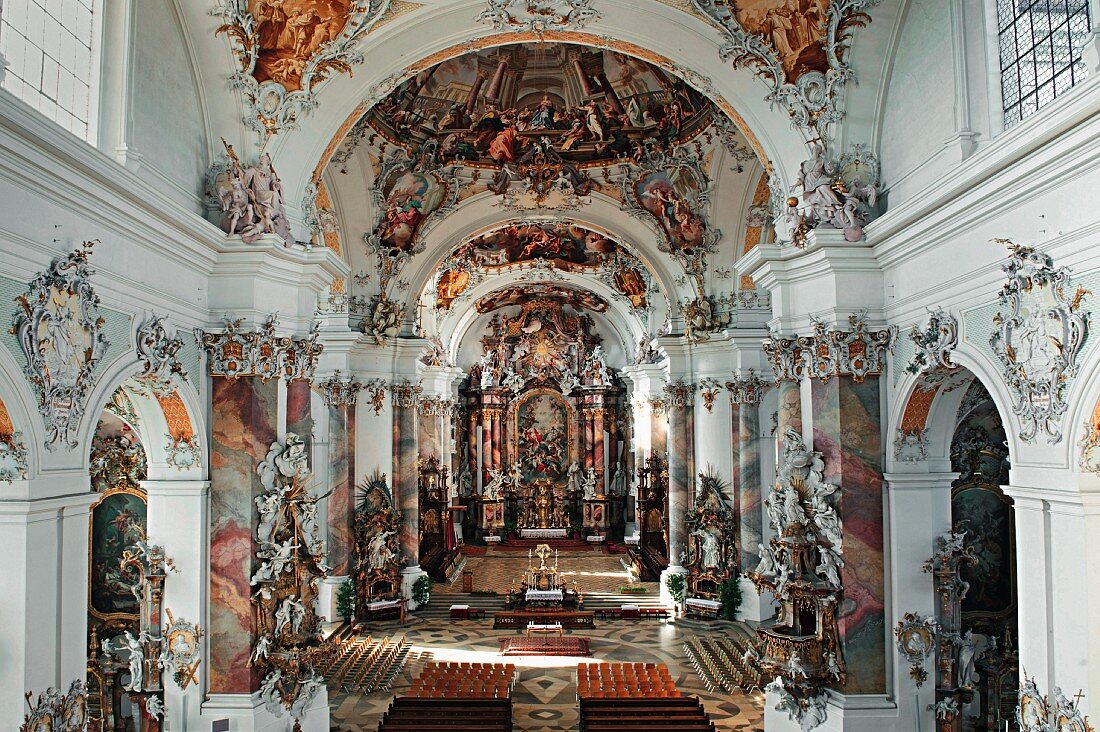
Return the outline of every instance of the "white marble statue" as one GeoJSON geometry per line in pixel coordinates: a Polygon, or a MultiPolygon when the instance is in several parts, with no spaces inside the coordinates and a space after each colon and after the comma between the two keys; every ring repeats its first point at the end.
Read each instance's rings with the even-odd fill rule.
{"type": "Polygon", "coordinates": [[[252,664],[258,663],[262,660],[267,658],[269,649],[272,643],[269,635],[265,633],[258,638],[254,647],[250,660],[252,664]]]}
{"type": "Polygon", "coordinates": [[[265,701],[265,708],[269,713],[282,715],[283,711],[281,706],[282,700],[282,695],[278,689],[278,685],[282,677],[281,671],[277,668],[273,668],[270,673],[266,676],[262,682],[259,690],[261,699],[265,701]]]}
{"type": "Polygon", "coordinates": [[[502,490],[509,479],[503,470],[500,471],[489,469],[490,480],[488,484],[484,486],[484,491],[486,500],[494,501],[499,500],[502,490]]]}
{"type": "Polygon", "coordinates": [[[574,461],[570,465],[567,471],[566,481],[568,489],[579,494],[583,494],[583,484],[581,470],[578,462],[574,461]]]}
{"type": "Polygon", "coordinates": [[[787,664],[788,669],[790,670],[792,679],[804,678],[808,678],[808,673],[802,662],[799,654],[792,651],[787,664]]]}
{"type": "Polygon", "coordinates": [[[291,539],[288,539],[281,543],[270,543],[265,545],[263,553],[257,555],[263,558],[270,560],[272,574],[277,575],[281,574],[286,571],[293,569],[293,552],[300,546],[291,539]]]}
{"type": "Polygon", "coordinates": [[[816,568],[817,574],[825,579],[834,588],[840,589],[841,583],[839,573],[839,564],[836,556],[830,551],[826,549],[822,549],[820,553],[820,561],[816,568]]]}
{"type": "Polygon", "coordinates": [[[291,624],[293,633],[298,634],[302,624],[306,618],[307,612],[305,605],[295,595],[291,595],[289,599],[291,624]]]}
{"type": "Polygon", "coordinates": [[[755,571],[758,574],[768,576],[775,574],[776,570],[775,558],[770,546],[766,546],[761,543],[758,548],[760,559],[755,571]]]}
{"type": "Polygon", "coordinates": [[[567,395],[571,394],[574,389],[580,385],[580,381],[574,372],[571,369],[567,369],[562,372],[559,383],[562,394],[567,395]]]}
{"type": "Polygon", "coordinates": [[[139,639],[134,637],[130,631],[126,631],[124,635],[125,639],[126,647],[129,652],[129,657],[128,664],[131,677],[130,684],[126,688],[131,691],[138,692],[142,691],[144,672],[145,651],[142,643],[139,639]]]}
{"type": "Polygon", "coordinates": [[[597,492],[597,476],[594,468],[589,468],[584,475],[582,487],[584,500],[591,500],[595,499],[597,492]]]}
{"type": "Polygon", "coordinates": [[[276,526],[278,516],[283,504],[282,497],[279,493],[269,492],[256,497],[255,502],[260,518],[257,530],[257,536],[261,544],[268,542],[272,539],[276,526]]]}
{"type": "Polygon", "coordinates": [[[699,540],[698,546],[702,557],[702,564],[703,568],[716,568],[720,566],[721,560],[720,544],[717,534],[714,530],[699,528],[693,533],[699,540]]]}
{"type": "Polygon", "coordinates": [[[841,671],[835,651],[829,651],[826,655],[826,666],[828,674],[837,681],[839,681],[841,677],[841,671]]]}
{"type": "Polygon", "coordinates": [[[293,595],[284,599],[275,613],[276,626],[275,631],[276,636],[281,635],[283,631],[291,621],[293,611],[292,607],[292,603],[295,596],[293,595]]]}
{"type": "Polygon", "coordinates": [[[524,378],[515,371],[511,365],[507,365],[501,383],[502,386],[508,389],[514,394],[518,394],[522,389],[525,382],[524,378]]]}
{"type": "Polygon", "coordinates": [[[806,700],[806,705],[799,723],[801,732],[809,732],[821,726],[826,721],[826,698],[824,694],[810,697],[806,700]]]}
{"type": "Polygon", "coordinates": [[[270,562],[264,561],[250,579],[250,585],[256,585],[261,583],[272,582],[275,578],[275,572],[270,562]]]}
{"type": "Polygon", "coordinates": [[[368,551],[370,566],[371,570],[381,570],[396,557],[395,552],[389,547],[389,538],[395,535],[395,531],[380,531],[373,536],[368,545],[368,551]]]}

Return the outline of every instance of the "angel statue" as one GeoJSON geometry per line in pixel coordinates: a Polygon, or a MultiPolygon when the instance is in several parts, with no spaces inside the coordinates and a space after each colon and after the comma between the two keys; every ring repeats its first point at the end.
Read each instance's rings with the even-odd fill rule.
{"type": "Polygon", "coordinates": [[[489,468],[490,482],[484,486],[485,499],[491,501],[498,500],[505,485],[510,482],[510,477],[502,470],[498,471],[489,468]]]}
{"type": "Polygon", "coordinates": [[[702,556],[702,564],[703,568],[716,568],[720,566],[720,554],[721,554],[718,537],[715,531],[703,528],[699,528],[693,533],[699,540],[699,550],[702,556]]]}

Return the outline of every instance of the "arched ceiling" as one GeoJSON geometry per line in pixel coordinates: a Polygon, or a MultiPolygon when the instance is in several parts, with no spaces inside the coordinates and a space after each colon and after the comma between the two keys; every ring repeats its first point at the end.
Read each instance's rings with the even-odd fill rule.
{"type": "MultiPolygon", "coordinates": [[[[875,0],[824,0],[797,4],[764,0],[728,6],[702,0],[687,3],[617,0],[446,0],[427,5],[399,0],[223,0],[211,11],[198,2],[180,5],[208,91],[229,75],[239,105],[211,105],[211,125],[246,150],[266,149],[276,161],[297,239],[320,234],[318,208],[331,209],[338,224],[322,238],[338,246],[359,275],[343,286],[350,297],[353,321],[383,298],[402,310],[403,333],[420,329],[446,263],[477,235],[495,235],[518,218],[543,225],[600,231],[641,262],[650,286],[664,297],[659,322],[645,321],[650,335],[676,327],[683,305],[701,297],[718,301],[740,288],[734,269],[738,256],[766,235],[766,199],[778,196],[806,156],[805,139],[843,140],[840,105],[845,79],[853,77],[848,58],[864,51],[853,39],[871,19],[863,13],[875,0]],[[777,15],[791,24],[781,36],[773,32],[777,15]]],[[[591,297],[625,297],[602,261],[590,271],[568,272],[591,297]]],[[[497,290],[532,280],[523,267],[496,268],[477,264],[497,290]]],[[[878,29],[870,53],[890,47],[892,27],[878,29]]],[[[891,22],[900,15],[900,0],[889,0],[891,22]]],[[[544,252],[530,259],[541,267],[554,256],[544,252]]]]}

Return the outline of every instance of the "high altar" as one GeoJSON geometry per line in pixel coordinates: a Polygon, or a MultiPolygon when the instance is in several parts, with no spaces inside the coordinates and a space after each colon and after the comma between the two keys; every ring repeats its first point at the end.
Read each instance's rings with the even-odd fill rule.
{"type": "MultiPolygon", "coordinates": [[[[490,334],[482,339],[483,355],[470,372],[462,393],[465,418],[459,426],[462,465],[458,472],[459,499],[467,508],[462,535],[466,542],[477,543],[512,530],[527,539],[564,539],[572,533],[621,540],[625,529],[632,457],[626,448],[629,414],[617,376],[606,364],[592,318],[565,301],[548,297],[527,300],[516,315],[495,314],[490,322],[490,334]]],[[[490,312],[501,305],[495,300],[477,303],[478,312],[490,312]]]]}

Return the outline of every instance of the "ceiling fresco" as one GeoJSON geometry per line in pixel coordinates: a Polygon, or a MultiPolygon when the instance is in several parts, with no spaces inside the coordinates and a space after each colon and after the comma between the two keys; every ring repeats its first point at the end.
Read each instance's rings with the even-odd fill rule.
{"type": "MultiPolygon", "coordinates": [[[[557,284],[540,283],[511,286],[486,296],[478,300],[475,306],[478,313],[487,313],[507,306],[520,305],[532,300],[556,301],[564,305],[568,305],[575,309],[583,309],[595,312],[605,312],[609,306],[606,300],[586,290],[557,284]]],[[[530,323],[527,327],[534,327],[530,323]]]]}
{"type": "Polygon", "coordinates": [[[717,109],[689,85],[645,61],[611,51],[554,42],[509,45],[472,52],[432,65],[398,87],[368,114],[369,125],[395,143],[418,149],[431,139],[437,141],[439,157],[489,165],[518,161],[525,149],[545,137],[556,153],[573,163],[602,163],[626,155],[639,155],[644,140],[653,140],[667,146],[691,139],[707,127],[717,109]]]}

